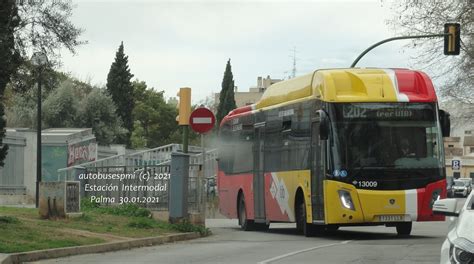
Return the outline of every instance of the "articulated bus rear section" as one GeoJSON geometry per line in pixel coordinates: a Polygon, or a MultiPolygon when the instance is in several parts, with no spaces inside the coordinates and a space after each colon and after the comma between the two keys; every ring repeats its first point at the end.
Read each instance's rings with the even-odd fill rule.
{"type": "Polygon", "coordinates": [[[433,215],[431,208],[435,200],[446,196],[446,186],[443,143],[442,136],[449,136],[449,114],[439,109],[433,87],[428,77],[423,72],[397,69],[339,69],[319,71],[270,86],[259,101],[254,105],[238,108],[227,115],[221,123],[220,132],[218,183],[220,211],[229,218],[238,218],[242,230],[266,230],[271,222],[296,222],[296,228],[307,236],[325,230],[336,230],[341,226],[364,225],[379,225],[394,226],[400,235],[410,235],[413,221],[443,221],[445,217],[433,215]]]}

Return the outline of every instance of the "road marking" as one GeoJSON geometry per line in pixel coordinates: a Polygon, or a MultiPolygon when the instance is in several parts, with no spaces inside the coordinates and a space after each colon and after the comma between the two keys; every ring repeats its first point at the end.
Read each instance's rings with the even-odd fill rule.
{"type": "Polygon", "coordinates": [[[282,255],[269,259],[259,262],[257,263],[260,264],[265,264],[269,263],[285,258],[310,251],[323,248],[340,245],[346,244],[352,241],[353,240],[348,240],[337,243],[327,244],[301,250],[292,252],[282,255]]]}

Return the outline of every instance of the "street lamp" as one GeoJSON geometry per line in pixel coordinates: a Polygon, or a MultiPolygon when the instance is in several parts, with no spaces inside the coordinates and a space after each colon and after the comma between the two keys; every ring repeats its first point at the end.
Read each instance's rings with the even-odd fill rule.
{"type": "Polygon", "coordinates": [[[42,121],[41,114],[41,96],[42,74],[44,68],[48,63],[48,58],[44,52],[35,52],[32,56],[31,61],[32,65],[37,69],[38,76],[37,77],[37,90],[38,88],[37,95],[37,161],[36,159],[37,164],[36,185],[36,209],[39,205],[39,184],[42,178],[42,172],[41,145],[42,147],[41,138],[41,119],[42,121]]]}

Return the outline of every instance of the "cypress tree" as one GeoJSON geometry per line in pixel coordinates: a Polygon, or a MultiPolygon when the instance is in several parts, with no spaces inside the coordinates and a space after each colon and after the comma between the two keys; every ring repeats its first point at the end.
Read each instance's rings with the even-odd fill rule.
{"type": "Polygon", "coordinates": [[[127,133],[118,139],[119,143],[131,146],[130,136],[133,130],[133,119],[132,112],[134,107],[133,90],[133,86],[130,79],[135,75],[131,74],[128,64],[128,57],[124,53],[124,47],[122,41],[116,54],[115,60],[112,64],[107,77],[107,89],[113,100],[117,108],[117,114],[122,119],[124,127],[127,131],[127,133]]]}
{"type": "Polygon", "coordinates": [[[223,118],[232,110],[236,108],[234,89],[235,85],[231,68],[230,59],[227,62],[227,63],[223,78],[221,91],[219,97],[219,104],[217,110],[217,114],[216,118],[218,127],[223,118]]]}
{"type": "Polygon", "coordinates": [[[19,25],[18,10],[15,1],[2,1],[0,5],[0,166],[4,167],[4,160],[6,157],[8,149],[8,145],[3,143],[3,140],[6,134],[6,122],[4,118],[5,110],[4,99],[4,94],[7,84],[10,80],[11,75],[16,71],[21,61],[20,54],[15,49],[14,40],[14,34],[15,28],[19,25]]]}

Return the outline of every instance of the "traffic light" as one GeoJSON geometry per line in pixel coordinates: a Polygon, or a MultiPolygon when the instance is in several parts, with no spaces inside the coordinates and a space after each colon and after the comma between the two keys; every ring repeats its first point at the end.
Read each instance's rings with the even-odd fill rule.
{"type": "Polygon", "coordinates": [[[451,35],[448,35],[444,36],[444,54],[447,55],[459,55],[460,53],[460,24],[458,23],[446,23],[444,26],[444,33],[448,33],[451,35]]]}
{"type": "Polygon", "coordinates": [[[191,111],[191,88],[187,87],[183,87],[185,88],[180,88],[180,89],[177,95],[179,98],[178,106],[179,112],[178,118],[177,116],[176,120],[178,121],[179,125],[189,125],[189,119],[191,111]]]}

